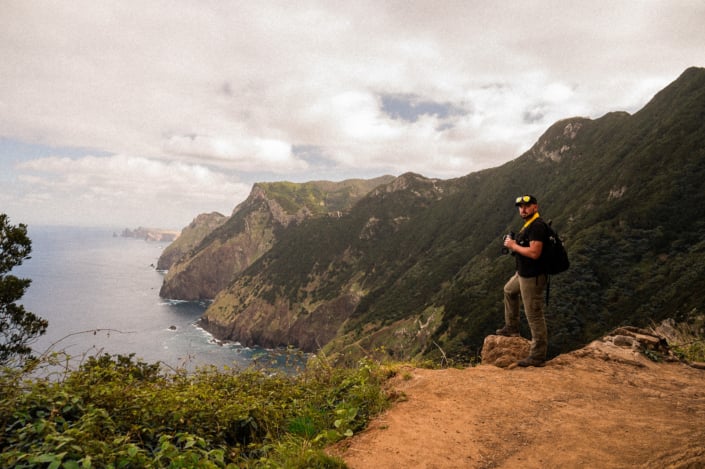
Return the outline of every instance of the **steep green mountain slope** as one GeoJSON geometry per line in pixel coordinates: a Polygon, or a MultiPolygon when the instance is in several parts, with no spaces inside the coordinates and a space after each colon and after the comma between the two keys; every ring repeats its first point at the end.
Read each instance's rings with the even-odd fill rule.
{"type": "Polygon", "coordinates": [[[168,270],[179,260],[190,253],[195,247],[199,245],[204,238],[228,219],[217,211],[211,213],[198,215],[189,225],[182,230],[180,236],[166,248],[158,260],[157,270],[168,270]]]}
{"type": "Polygon", "coordinates": [[[444,182],[409,173],[371,192],[340,218],[313,218],[283,231],[273,247],[222,290],[203,318],[204,325],[218,336],[268,346],[291,344],[312,351],[320,347],[353,355],[381,350],[398,357],[427,356],[443,353],[468,359],[478,352],[484,337],[502,323],[502,286],[513,270],[513,258],[500,255],[501,235],[521,225],[512,201],[518,194],[531,193],[538,197],[543,217],[554,221],[571,254],[572,269],[552,279],[548,315],[551,354],[574,348],[623,323],[639,325],[667,317],[681,318],[705,310],[705,215],[701,209],[705,169],[705,68],[690,68],[634,115],[614,112],[593,120],[578,117],[553,124],[531,149],[511,163],[444,182]]]}
{"type": "Polygon", "coordinates": [[[234,277],[272,247],[280,232],[309,218],[324,216],[339,217],[358,200],[374,188],[393,179],[390,175],[369,180],[352,179],[340,182],[317,181],[299,184],[287,182],[257,183],[248,198],[234,209],[233,214],[228,218],[215,218],[211,216],[201,215],[185,229],[182,238],[167,248],[159,261],[159,265],[169,268],[160,292],[161,297],[188,300],[212,299],[231,282],[234,277]]]}

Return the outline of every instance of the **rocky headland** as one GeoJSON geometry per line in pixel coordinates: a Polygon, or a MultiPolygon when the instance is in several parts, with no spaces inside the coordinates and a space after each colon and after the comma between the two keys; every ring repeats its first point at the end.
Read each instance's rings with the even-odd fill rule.
{"type": "Polygon", "coordinates": [[[125,228],[121,233],[120,236],[126,238],[130,238],[143,239],[147,241],[160,242],[172,242],[178,239],[180,235],[180,231],[152,228],[139,227],[134,229],[125,228]]]}

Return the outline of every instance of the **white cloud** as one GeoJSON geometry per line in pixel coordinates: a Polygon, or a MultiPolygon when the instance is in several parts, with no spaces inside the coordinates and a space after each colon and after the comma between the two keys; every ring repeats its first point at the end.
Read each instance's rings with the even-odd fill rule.
{"type": "Polygon", "coordinates": [[[250,191],[250,185],[234,181],[225,174],[214,171],[204,166],[174,162],[170,163],[125,155],[106,157],[87,156],[79,158],[47,157],[31,160],[18,165],[19,179],[27,189],[22,198],[26,203],[37,204],[34,209],[43,215],[45,223],[64,224],[104,224],[116,226],[124,225],[131,220],[141,219],[143,224],[154,223],[180,229],[199,213],[214,211],[229,214],[237,203],[244,199],[250,191]]]}
{"type": "Polygon", "coordinates": [[[196,135],[198,136],[173,136],[164,143],[164,149],[167,153],[207,160],[214,164],[243,171],[269,171],[275,173],[284,173],[290,171],[304,170],[308,167],[307,163],[293,155],[291,145],[285,142],[273,139],[252,138],[248,139],[239,139],[224,137],[211,137],[196,135]]]}
{"type": "MultiPolygon", "coordinates": [[[[259,178],[304,180],[323,171],[337,180],[361,174],[398,173],[411,170],[430,176],[452,177],[504,163],[529,148],[546,128],[557,120],[577,115],[594,118],[615,110],[634,112],[690,65],[703,66],[705,4],[701,2],[530,0],[512,3],[407,1],[203,2],[75,0],[69,3],[33,3],[16,0],[4,0],[0,28],[0,137],[34,144],[91,149],[95,153],[138,156],[164,165],[208,166],[213,173],[237,171],[238,180],[250,183],[259,178]],[[420,113],[418,120],[396,119],[384,109],[383,96],[413,96],[417,103],[439,103],[466,113],[420,113]],[[316,148],[317,159],[294,148],[316,148]]],[[[53,176],[67,185],[81,183],[81,176],[53,176]]]]}

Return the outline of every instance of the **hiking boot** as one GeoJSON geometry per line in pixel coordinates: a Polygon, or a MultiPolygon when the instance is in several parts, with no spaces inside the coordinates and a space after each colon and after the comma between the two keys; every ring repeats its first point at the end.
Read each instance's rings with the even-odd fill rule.
{"type": "Polygon", "coordinates": [[[542,367],[546,364],[545,360],[533,358],[532,357],[528,357],[518,361],[517,364],[520,367],[542,367]]]}
{"type": "Polygon", "coordinates": [[[505,325],[503,328],[496,330],[496,335],[504,336],[509,337],[516,337],[520,336],[520,334],[517,328],[505,325]]]}

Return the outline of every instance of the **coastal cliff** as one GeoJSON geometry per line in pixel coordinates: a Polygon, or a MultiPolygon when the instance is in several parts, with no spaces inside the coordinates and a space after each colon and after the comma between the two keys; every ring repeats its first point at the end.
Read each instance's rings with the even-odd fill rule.
{"type": "MultiPolygon", "coordinates": [[[[363,299],[390,279],[383,280],[391,267],[375,266],[375,260],[401,262],[410,254],[403,244],[388,245],[395,235],[413,228],[414,214],[428,209],[429,205],[456,191],[455,183],[429,179],[413,173],[408,173],[375,188],[342,217],[313,219],[286,231],[268,253],[251,269],[238,275],[230,285],[219,293],[202,318],[201,325],[219,338],[236,340],[246,345],[258,345],[269,347],[292,345],[307,351],[314,351],[346,334],[342,329],[345,324],[357,320],[353,316],[363,299]]],[[[400,323],[395,322],[394,327],[383,327],[375,334],[378,339],[394,334],[400,323]]],[[[413,327],[419,318],[415,316],[401,321],[413,327]]]]}
{"type": "MultiPolygon", "coordinates": [[[[340,182],[317,181],[299,184],[287,182],[261,183],[255,184],[248,198],[236,207],[230,217],[219,219],[218,223],[203,231],[201,239],[187,250],[183,249],[178,259],[170,264],[160,292],[161,297],[186,300],[212,299],[233,281],[236,276],[257,260],[273,246],[281,233],[291,226],[297,225],[309,218],[332,218],[339,217],[372,189],[393,179],[390,175],[369,180],[352,179],[340,182]]],[[[163,259],[165,264],[169,261],[163,255],[163,259]]]]}
{"type": "Polygon", "coordinates": [[[208,214],[200,214],[186,227],[182,231],[178,239],[165,248],[158,261],[157,268],[159,270],[167,271],[177,262],[198,246],[207,235],[226,221],[227,217],[217,212],[213,212],[208,214]]]}

